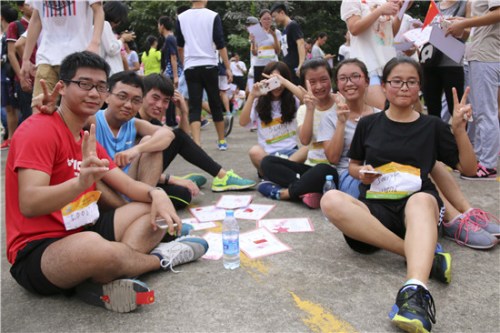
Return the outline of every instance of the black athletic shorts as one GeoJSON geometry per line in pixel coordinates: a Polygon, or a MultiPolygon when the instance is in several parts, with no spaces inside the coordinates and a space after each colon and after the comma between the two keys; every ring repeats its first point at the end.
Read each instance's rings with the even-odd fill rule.
{"type": "MultiPolygon", "coordinates": [[[[405,211],[406,203],[411,196],[397,200],[369,200],[361,198],[360,200],[369,208],[371,214],[376,218],[388,229],[404,240],[406,231],[405,222],[405,211]]],[[[369,244],[350,238],[344,234],[344,237],[348,245],[354,250],[359,253],[368,254],[376,252],[379,248],[369,244]]],[[[441,224],[444,213],[444,206],[437,192],[431,191],[425,191],[425,192],[434,196],[437,200],[438,206],[440,214],[438,227],[441,224]]]]}
{"type": "MultiPolygon", "coordinates": [[[[16,259],[10,270],[11,274],[18,283],[26,289],[31,292],[43,295],[61,294],[69,295],[73,293],[73,289],[63,289],[56,286],[49,281],[44,275],[41,268],[41,259],[44,252],[51,244],[62,238],[46,238],[29,242],[28,244],[17,253],[16,259]]],[[[114,230],[114,210],[101,213],[99,218],[94,225],[85,228],[85,231],[92,231],[97,233],[107,240],[111,241],[115,241],[114,230]]]]}

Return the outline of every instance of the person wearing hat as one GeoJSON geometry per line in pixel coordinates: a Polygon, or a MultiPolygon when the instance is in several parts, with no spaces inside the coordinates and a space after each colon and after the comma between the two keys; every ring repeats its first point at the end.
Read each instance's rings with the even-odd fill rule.
{"type": "MultiPolygon", "coordinates": [[[[259,42],[256,41],[253,35],[250,35],[251,43],[251,54],[256,57],[253,65],[254,71],[254,82],[258,82],[262,80],[262,73],[265,66],[272,61],[278,61],[278,56],[281,46],[280,42],[281,38],[281,33],[272,25],[273,19],[271,15],[271,11],[267,9],[262,9],[259,15],[260,24],[267,34],[268,38],[259,42]]],[[[259,23],[255,17],[247,17],[247,25],[252,25],[248,22],[256,22],[252,24],[256,24],[259,23]]]]}

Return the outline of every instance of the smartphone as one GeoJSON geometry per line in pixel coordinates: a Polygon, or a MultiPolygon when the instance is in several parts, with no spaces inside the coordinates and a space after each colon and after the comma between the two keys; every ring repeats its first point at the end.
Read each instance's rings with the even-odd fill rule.
{"type": "Polygon", "coordinates": [[[268,93],[268,92],[276,89],[280,87],[281,86],[280,81],[277,77],[272,77],[269,79],[264,81],[263,84],[260,88],[261,93],[264,94],[268,93]]]}
{"type": "MultiPolygon", "coordinates": [[[[168,225],[165,219],[161,218],[157,218],[155,222],[157,226],[161,229],[167,229],[168,227],[168,225]]],[[[175,223],[173,225],[175,229],[177,227],[177,223],[175,223]]]]}
{"type": "Polygon", "coordinates": [[[382,175],[382,173],[378,171],[374,170],[361,170],[358,172],[365,174],[371,174],[378,175],[382,175]]]}

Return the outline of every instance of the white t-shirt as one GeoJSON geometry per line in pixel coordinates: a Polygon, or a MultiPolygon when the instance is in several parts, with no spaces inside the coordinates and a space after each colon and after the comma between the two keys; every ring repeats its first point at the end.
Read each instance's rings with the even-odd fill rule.
{"type": "MultiPolygon", "coordinates": [[[[274,101],[271,103],[272,107],[271,116],[273,120],[268,125],[261,121],[255,108],[258,100],[256,99],[253,104],[250,116],[251,122],[257,121],[258,144],[264,149],[266,153],[271,154],[281,151],[295,148],[297,145],[297,120],[295,119],[288,123],[281,123],[281,101],[274,101]]],[[[296,107],[299,107],[299,101],[296,97],[296,107]]]]}
{"type": "MultiPolygon", "coordinates": [[[[334,110],[335,103],[333,106],[326,110],[320,110],[314,109],[312,138],[308,148],[309,148],[307,158],[305,164],[313,166],[320,163],[329,163],[324,151],[322,143],[317,141],[317,137],[319,125],[323,118],[327,115],[329,111],[334,110]]],[[[297,112],[297,126],[299,127],[303,125],[306,113],[306,105],[301,105],[297,112]]]]}
{"type": "Polygon", "coordinates": [[[324,58],[325,54],[324,52],[318,45],[314,44],[312,48],[311,53],[312,58],[324,58]]]}
{"type": "MultiPolygon", "coordinates": [[[[257,55],[253,64],[255,66],[260,67],[265,66],[272,61],[278,61],[278,57],[275,51],[274,46],[274,39],[272,34],[268,33],[268,38],[262,41],[256,45],[257,49],[257,55]]],[[[279,45],[281,38],[281,32],[276,28],[275,33],[279,45]]]]}
{"type": "Polygon", "coordinates": [[[31,4],[34,9],[38,10],[42,26],[43,34],[37,50],[36,64],[48,64],[52,66],[60,65],[63,59],[69,54],[82,51],[86,49],[92,38],[93,26],[93,12],[91,6],[95,3],[100,3],[100,0],[82,0],[80,1],[32,1],[31,4]]]}
{"type": "Polygon", "coordinates": [[[110,66],[110,76],[116,73],[120,72],[124,70],[122,57],[121,56],[122,41],[118,39],[113,31],[111,26],[109,22],[105,21],[102,34],[101,41],[100,55],[105,59],[110,66]]]}
{"type": "Polygon", "coordinates": [[[351,58],[350,57],[350,46],[348,46],[344,44],[342,44],[339,48],[338,54],[343,56],[344,57],[343,60],[351,58]]]}
{"type": "Polygon", "coordinates": [[[245,75],[242,70],[239,69],[238,66],[244,70],[246,72],[247,69],[245,63],[242,61],[237,61],[239,62],[233,61],[230,62],[230,67],[233,74],[233,76],[240,76],[240,77],[245,75]]]}
{"type": "MultiPolygon", "coordinates": [[[[380,76],[382,75],[382,69],[389,60],[396,56],[396,52],[393,46],[392,17],[383,15],[368,29],[360,35],[355,36],[351,36],[351,58],[357,58],[365,63],[370,74],[375,73],[380,76]]],[[[363,18],[370,14],[374,9],[386,3],[386,0],[343,0],[341,6],[341,19],[346,22],[351,16],[359,16],[363,18]]]]}

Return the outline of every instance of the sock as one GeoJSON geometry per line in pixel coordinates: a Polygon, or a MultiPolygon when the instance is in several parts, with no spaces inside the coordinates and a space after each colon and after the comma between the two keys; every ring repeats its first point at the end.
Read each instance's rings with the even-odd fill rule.
{"type": "MultiPolygon", "coordinates": [[[[424,289],[428,290],[427,286],[422,282],[419,280],[411,278],[405,282],[403,286],[407,286],[411,287],[408,285],[419,285],[423,287],[424,289]]],[[[403,288],[404,291],[407,288],[403,288]]]]}

